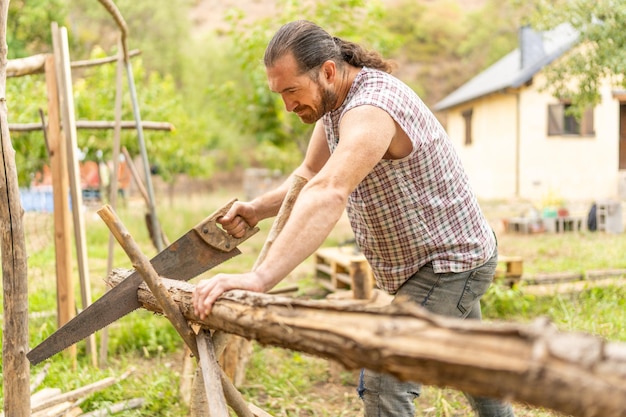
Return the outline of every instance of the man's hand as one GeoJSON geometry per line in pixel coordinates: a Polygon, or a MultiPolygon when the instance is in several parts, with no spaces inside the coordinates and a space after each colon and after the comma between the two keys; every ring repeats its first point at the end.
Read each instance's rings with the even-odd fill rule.
{"type": "Polygon", "coordinates": [[[241,289],[256,292],[264,292],[262,281],[254,271],[242,274],[219,274],[210,279],[202,280],[197,284],[192,294],[192,300],[195,314],[203,320],[209,315],[216,300],[225,292],[234,289],[241,289]]]}
{"type": "Polygon", "coordinates": [[[239,238],[244,236],[246,230],[250,227],[255,227],[259,220],[254,208],[251,203],[236,201],[225,215],[217,220],[222,226],[227,233],[236,238],[239,238]]]}

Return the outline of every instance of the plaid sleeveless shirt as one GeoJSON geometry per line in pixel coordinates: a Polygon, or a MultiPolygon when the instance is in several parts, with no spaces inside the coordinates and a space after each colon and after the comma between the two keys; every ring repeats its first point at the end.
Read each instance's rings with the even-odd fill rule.
{"type": "Polygon", "coordinates": [[[347,212],[357,243],[372,267],[378,287],[392,294],[423,265],[432,262],[435,273],[467,271],[482,265],[494,254],[496,244],[494,234],[483,215],[453,146],[442,126],[416,93],[398,79],[384,72],[364,67],[355,79],[343,104],[336,110],[325,114],[322,119],[330,151],[334,152],[339,141],[339,125],[344,114],[357,106],[368,105],[382,108],[393,118],[409,137],[414,148],[407,157],[397,160],[382,159],[349,196],[347,212]]]}

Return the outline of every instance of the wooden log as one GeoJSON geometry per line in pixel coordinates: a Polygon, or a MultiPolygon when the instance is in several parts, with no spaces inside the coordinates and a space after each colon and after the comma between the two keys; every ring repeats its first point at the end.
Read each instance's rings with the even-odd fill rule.
{"type": "MultiPolygon", "coordinates": [[[[471,394],[519,401],[554,410],[577,417],[600,417],[626,415],[626,344],[607,341],[589,334],[560,332],[547,320],[539,319],[530,324],[480,322],[435,316],[417,306],[408,304],[383,307],[368,307],[358,303],[317,300],[301,300],[236,290],[225,293],[215,304],[211,315],[202,321],[194,314],[192,300],[193,284],[174,280],[162,279],[188,321],[255,340],[261,343],[299,351],[337,361],[348,369],[366,368],[394,375],[402,380],[416,380],[429,385],[448,386],[471,394]]],[[[143,307],[154,312],[159,312],[155,299],[143,285],[138,291],[138,298],[143,307]]],[[[106,279],[113,286],[130,273],[117,270],[106,279]]]]}
{"type": "Polygon", "coordinates": [[[87,395],[101,390],[106,388],[127,378],[134,370],[131,369],[123,374],[118,378],[112,377],[105,378],[96,382],[71,391],[63,394],[48,398],[31,407],[31,411],[32,413],[49,408],[61,403],[68,401],[75,401],[87,395]]]}
{"type": "Polygon", "coordinates": [[[214,417],[228,417],[229,414],[227,408],[223,389],[220,382],[221,372],[215,356],[212,339],[209,331],[203,329],[197,334],[196,338],[198,346],[198,351],[200,355],[200,367],[202,371],[202,377],[208,401],[209,416],[214,417]]]}
{"type": "Polygon", "coordinates": [[[46,387],[34,393],[31,397],[31,407],[34,407],[48,400],[61,394],[62,390],[59,388],[46,387]]]}
{"type": "Polygon", "coordinates": [[[626,280],[620,277],[621,278],[611,278],[587,280],[583,280],[568,282],[523,286],[520,291],[524,294],[528,294],[538,296],[553,296],[557,294],[569,294],[578,293],[596,287],[621,286],[626,285],[626,280]]]}
{"type": "Polygon", "coordinates": [[[43,73],[47,54],[39,54],[23,58],[8,60],[7,67],[7,77],[17,77],[32,74],[43,73]]]}
{"type": "Polygon", "coordinates": [[[75,408],[75,402],[68,401],[60,403],[53,406],[44,410],[39,411],[32,414],[31,417],[57,417],[64,416],[73,409],[75,408]]]}
{"type": "Polygon", "coordinates": [[[2,325],[3,338],[2,347],[3,410],[12,417],[25,417],[30,415],[30,392],[29,388],[30,368],[26,355],[29,350],[28,343],[28,280],[27,255],[23,224],[23,208],[21,204],[14,149],[12,144],[8,127],[8,111],[6,99],[7,39],[6,33],[9,1],[2,1],[0,11],[0,222],[0,235],[4,321],[2,325]]]}
{"type": "Polygon", "coordinates": [[[583,279],[583,274],[579,272],[559,272],[555,273],[549,273],[539,274],[531,276],[524,278],[522,282],[526,285],[531,285],[559,283],[568,282],[579,281],[583,279]]]}
{"type": "Polygon", "coordinates": [[[256,406],[252,404],[249,404],[250,409],[253,413],[255,417],[273,417],[272,415],[268,413],[256,406]]]}
{"type": "Polygon", "coordinates": [[[97,410],[83,414],[81,414],[81,417],[106,417],[111,415],[122,411],[134,409],[142,407],[145,402],[143,398],[134,398],[132,399],[118,402],[106,407],[106,408],[97,410]]]}
{"type": "MultiPolygon", "coordinates": [[[[45,71],[45,61],[48,55],[44,54],[39,54],[28,57],[8,60],[6,73],[8,77],[16,77],[42,73],[45,71]]],[[[71,63],[71,69],[90,67],[115,62],[116,57],[107,57],[103,58],[77,61],[71,63]]],[[[129,56],[133,57],[140,54],[140,50],[129,50],[129,56]]]]}
{"type": "Polygon", "coordinates": [[[626,278],[626,269],[613,269],[611,270],[592,270],[586,271],[585,275],[587,280],[599,280],[609,278],[626,278]]]}

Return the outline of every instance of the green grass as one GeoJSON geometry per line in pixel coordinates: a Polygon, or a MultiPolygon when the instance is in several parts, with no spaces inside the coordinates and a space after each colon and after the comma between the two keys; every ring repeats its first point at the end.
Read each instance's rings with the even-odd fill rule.
{"type": "MultiPolygon", "coordinates": [[[[182,342],[166,318],[139,309],[108,327],[108,365],[102,369],[94,369],[84,354],[84,343],[78,343],[78,360],[75,365],[67,353],[61,353],[46,361],[52,365],[42,387],[58,387],[68,391],[109,376],[119,376],[131,367],[136,369],[132,375],[111,387],[91,395],[80,405],[85,412],[133,397],[144,397],[144,409],[124,412],[118,416],[182,416],[188,414],[188,408],[181,399],[178,390],[181,376],[182,342]]],[[[246,382],[240,388],[245,397],[275,416],[352,416],[361,414],[361,405],[356,392],[357,372],[344,370],[325,360],[300,353],[253,343],[254,352],[246,370],[246,382]]],[[[531,296],[519,290],[494,285],[483,299],[483,312],[486,320],[506,320],[526,323],[541,317],[549,317],[561,330],[589,332],[614,341],[626,341],[626,287],[591,288],[581,293],[548,297],[531,296]]],[[[626,269],[626,234],[616,235],[583,232],[560,235],[514,235],[501,233],[497,229],[500,254],[524,257],[524,273],[581,272],[599,269],[626,269]]],[[[30,322],[29,327],[30,347],[35,346],[56,330],[55,253],[53,243],[53,223],[49,215],[26,213],[25,220],[28,260],[30,322]]],[[[233,197],[241,195],[240,191],[219,190],[206,195],[193,194],[164,203],[157,211],[165,234],[171,242],[233,197]]],[[[89,269],[93,298],[99,298],[106,291],[102,280],[106,275],[109,239],[109,231],[94,210],[88,210],[86,216],[89,269]]],[[[417,406],[423,416],[454,416],[469,410],[463,395],[451,390],[426,386],[417,406]]],[[[118,209],[117,214],[146,255],[151,257],[157,252],[149,241],[144,217],[145,207],[140,200],[132,200],[118,209]]],[[[272,221],[263,221],[260,232],[241,246],[241,255],[200,276],[206,278],[218,272],[236,272],[249,270],[258,256],[272,221]]],[[[285,282],[300,286],[297,295],[320,296],[324,294],[312,278],[314,267],[311,258],[298,268],[285,282]]],[[[343,218],[324,245],[333,246],[352,238],[349,226],[343,218]]],[[[554,417],[558,414],[516,404],[517,417],[554,417]]],[[[131,263],[116,241],[114,247],[114,267],[131,268],[131,263]]],[[[31,377],[37,374],[44,365],[31,367],[31,377]]],[[[76,300],[80,306],[80,292],[76,284],[76,300]]],[[[494,214],[493,220],[496,225],[499,219],[494,214]]]]}

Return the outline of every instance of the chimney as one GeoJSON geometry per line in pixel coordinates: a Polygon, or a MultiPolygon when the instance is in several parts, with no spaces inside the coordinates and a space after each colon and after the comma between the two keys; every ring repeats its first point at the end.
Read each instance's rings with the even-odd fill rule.
{"type": "Polygon", "coordinates": [[[535,63],[546,55],[543,44],[542,34],[535,31],[528,25],[525,25],[520,28],[519,33],[520,64],[522,69],[523,69],[535,63]]]}

